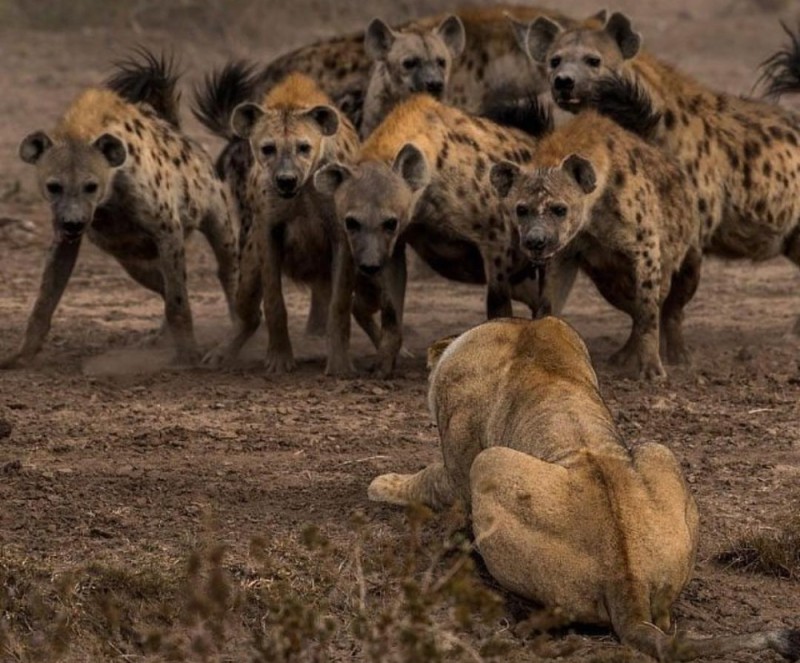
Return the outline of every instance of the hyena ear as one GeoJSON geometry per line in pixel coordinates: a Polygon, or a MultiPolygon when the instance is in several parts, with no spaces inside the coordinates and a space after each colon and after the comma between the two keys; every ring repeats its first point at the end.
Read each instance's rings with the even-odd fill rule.
{"type": "Polygon", "coordinates": [[[460,18],[455,15],[450,15],[440,23],[436,29],[436,33],[442,40],[445,44],[453,58],[459,57],[462,53],[465,47],[466,41],[466,34],[464,26],[460,18]]]}
{"type": "Polygon", "coordinates": [[[332,136],[338,131],[339,125],[339,117],[337,112],[329,106],[325,105],[320,105],[311,109],[307,114],[320,128],[323,136],[332,136]]]}
{"type": "Polygon", "coordinates": [[[235,135],[241,138],[245,139],[249,138],[257,121],[264,115],[265,111],[257,104],[250,102],[244,102],[235,107],[231,117],[231,126],[235,135]]]}
{"type": "Polygon", "coordinates": [[[590,16],[587,22],[595,21],[601,24],[601,25],[605,25],[607,20],[608,14],[607,9],[603,9],[591,16],[590,16]]]}
{"type": "Polygon", "coordinates": [[[597,185],[595,169],[590,161],[580,155],[572,154],[564,159],[560,167],[571,177],[572,177],[585,194],[590,194],[596,189],[597,185]]]}
{"type": "Polygon", "coordinates": [[[314,176],[314,186],[318,192],[329,196],[333,196],[339,187],[348,179],[353,175],[350,169],[342,164],[335,162],[326,165],[318,170],[314,176]]]}
{"type": "Polygon", "coordinates": [[[394,171],[401,175],[414,193],[426,187],[430,180],[430,174],[427,162],[422,152],[413,143],[406,143],[398,153],[395,159],[392,167],[394,171]]]}
{"type": "Polygon", "coordinates": [[[528,50],[527,43],[528,39],[529,23],[518,21],[508,12],[504,12],[504,17],[510,25],[516,42],[522,51],[527,54],[528,50]]]}
{"type": "Polygon", "coordinates": [[[47,134],[43,131],[37,131],[27,135],[22,141],[19,147],[18,152],[21,159],[25,162],[31,164],[36,164],[43,154],[53,146],[53,142],[47,134]]]}
{"type": "Polygon", "coordinates": [[[534,21],[529,26],[525,40],[525,48],[527,53],[535,62],[544,63],[549,49],[557,37],[563,30],[562,26],[556,22],[544,16],[540,16],[534,21]]]}
{"type": "Polygon", "coordinates": [[[614,12],[608,19],[604,29],[614,40],[617,44],[624,59],[629,59],[634,57],[639,51],[641,47],[642,39],[640,34],[633,31],[631,21],[626,15],[619,12],[614,12]]]}
{"type": "Polygon", "coordinates": [[[493,166],[490,172],[490,182],[500,198],[505,198],[509,193],[520,171],[519,167],[515,164],[509,161],[501,161],[493,166]]]}
{"type": "Polygon", "coordinates": [[[367,54],[372,60],[381,60],[385,59],[393,44],[397,35],[385,22],[377,17],[370,22],[365,33],[364,42],[364,47],[367,54]]]}
{"type": "Polygon", "coordinates": [[[100,151],[111,168],[117,168],[123,165],[127,158],[127,150],[122,140],[108,133],[104,133],[94,141],[93,146],[100,151]]]}
{"type": "Polygon", "coordinates": [[[444,352],[460,335],[456,334],[439,339],[429,346],[427,350],[427,356],[426,367],[430,372],[435,368],[444,352]]]}

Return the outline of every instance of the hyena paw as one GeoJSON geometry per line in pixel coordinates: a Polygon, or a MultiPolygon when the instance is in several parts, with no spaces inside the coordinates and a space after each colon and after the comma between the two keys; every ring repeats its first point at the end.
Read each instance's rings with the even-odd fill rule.
{"type": "Polygon", "coordinates": [[[337,358],[329,358],[325,370],[325,375],[333,377],[352,377],[356,373],[353,365],[350,359],[345,357],[341,357],[337,358]]]}
{"type": "Polygon", "coordinates": [[[392,473],[377,476],[371,483],[368,488],[368,498],[372,501],[403,505],[407,504],[408,500],[405,494],[407,489],[408,480],[410,475],[392,473]]]}
{"type": "Polygon", "coordinates": [[[651,381],[660,382],[666,380],[667,374],[659,358],[657,357],[652,359],[643,361],[640,370],[639,375],[640,379],[651,381]]]}
{"type": "Polygon", "coordinates": [[[293,371],[296,367],[296,363],[291,352],[284,352],[268,351],[264,364],[265,370],[269,373],[274,373],[279,374],[293,371]]]}

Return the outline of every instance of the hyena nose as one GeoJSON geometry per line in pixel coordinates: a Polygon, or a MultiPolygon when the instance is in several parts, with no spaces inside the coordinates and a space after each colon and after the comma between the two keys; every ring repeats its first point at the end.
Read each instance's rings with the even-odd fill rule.
{"type": "Polygon", "coordinates": [[[280,193],[293,193],[297,186],[298,178],[294,175],[278,175],[276,178],[276,185],[280,193]]]}
{"type": "Polygon", "coordinates": [[[441,81],[428,81],[425,85],[425,91],[432,95],[437,96],[442,94],[444,90],[444,83],[441,81]]]}
{"type": "Polygon", "coordinates": [[[76,235],[80,234],[83,230],[85,226],[84,222],[80,221],[66,221],[61,224],[62,231],[68,235],[76,235]]]}
{"type": "Polygon", "coordinates": [[[541,231],[532,231],[526,235],[523,242],[524,247],[529,251],[535,253],[541,253],[548,246],[548,239],[545,233],[541,231]]]}
{"type": "Polygon", "coordinates": [[[365,275],[373,276],[378,273],[380,269],[380,265],[360,264],[359,268],[365,275]]]}
{"type": "Polygon", "coordinates": [[[563,75],[557,75],[554,80],[554,86],[555,90],[560,91],[572,91],[574,88],[575,82],[573,78],[569,76],[563,75]]]}

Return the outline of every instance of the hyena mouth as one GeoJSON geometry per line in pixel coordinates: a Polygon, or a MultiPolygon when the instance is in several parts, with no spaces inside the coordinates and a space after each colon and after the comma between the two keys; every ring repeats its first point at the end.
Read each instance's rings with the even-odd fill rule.
{"type": "Polygon", "coordinates": [[[577,97],[559,94],[555,98],[555,103],[562,109],[574,113],[582,109],[585,104],[583,100],[577,97]]]}

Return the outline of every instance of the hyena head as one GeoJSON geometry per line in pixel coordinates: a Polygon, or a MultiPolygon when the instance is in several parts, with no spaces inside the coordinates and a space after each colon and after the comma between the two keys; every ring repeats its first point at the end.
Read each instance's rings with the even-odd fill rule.
{"type": "Polygon", "coordinates": [[[384,66],[390,86],[389,96],[400,99],[415,93],[427,93],[437,98],[443,97],[451,72],[453,60],[462,54],[465,44],[465,32],[463,24],[457,16],[450,15],[434,29],[424,32],[396,32],[377,17],[370,23],[365,34],[365,49],[368,56],[384,66]]]}
{"type": "Polygon", "coordinates": [[[355,263],[359,270],[366,275],[376,275],[392,256],[397,239],[412,219],[416,205],[430,179],[430,175],[426,159],[420,150],[412,144],[406,144],[399,152],[391,165],[376,160],[366,161],[352,168],[340,163],[332,163],[320,169],[315,176],[315,187],[322,193],[333,197],[336,214],[345,231],[355,263]]]}
{"type": "Polygon", "coordinates": [[[572,112],[577,112],[592,102],[595,84],[603,78],[620,72],[626,61],[636,56],[641,46],[641,35],[633,31],[630,19],[622,13],[615,12],[602,25],[590,19],[583,26],[571,29],[565,29],[555,21],[545,17],[539,17],[529,25],[525,36],[519,39],[525,51],[532,60],[545,68],[554,101],[563,109],[572,112]]]}
{"type": "Polygon", "coordinates": [[[71,137],[55,142],[44,131],[37,131],[25,137],[19,147],[20,159],[36,166],[38,184],[42,195],[51,205],[54,230],[59,238],[66,241],[77,241],[92,221],[96,208],[111,195],[114,173],[126,161],[127,153],[124,143],[118,138],[107,133],[90,142],[71,137]]]}
{"type": "Polygon", "coordinates": [[[263,108],[256,103],[246,102],[235,108],[231,119],[232,127],[236,135],[249,141],[265,191],[276,194],[283,198],[295,197],[317,168],[324,154],[325,139],[337,133],[339,126],[338,112],[330,106],[321,105],[305,110],[263,108]]]}
{"type": "Polygon", "coordinates": [[[540,168],[525,173],[516,164],[504,161],[494,165],[491,172],[491,184],[504,202],[504,207],[517,224],[522,248],[534,264],[543,264],[563,249],[575,236],[586,222],[590,211],[589,196],[597,187],[595,170],[590,161],[579,155],[571,154],[557,167],[540,168]]]}

